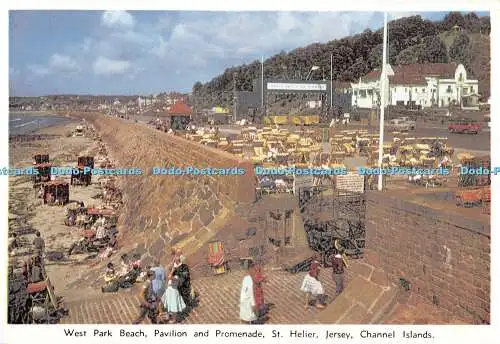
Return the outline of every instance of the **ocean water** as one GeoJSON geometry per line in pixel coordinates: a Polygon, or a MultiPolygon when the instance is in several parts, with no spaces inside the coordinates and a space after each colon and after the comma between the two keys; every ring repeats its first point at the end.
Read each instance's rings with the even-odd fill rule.
{"type": "Polygon", "coordinates": [[[75,120],[66,117],[49,115],[40,115],[17,113],[9,113],[9,136],[16,135],[25,134],[29,134],[34,132],[40,129],[49,127],[51,126],[69,123],[75,120]]]}

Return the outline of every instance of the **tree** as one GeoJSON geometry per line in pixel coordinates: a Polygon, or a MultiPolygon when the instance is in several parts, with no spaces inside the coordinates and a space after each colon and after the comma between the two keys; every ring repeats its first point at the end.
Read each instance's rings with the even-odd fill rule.
{"type": "Polygon", "coordinates": [[[422,46],[423,55],[421,56],[422,60],[422,63],[448,63],[448,55],[446,47],[442,40],[437,36],[430,36],[424,38],[422,43],[423,47],[422,46]]]}
{"type": "Polygon", "coordinates": [[[458,26],[461,28],[465,28],[465,20],[461,13],[459,12],[451,12],[447,15],[446,15],[442,22],[442,28],[447,31],[453,29],[453,27],[458,26]]]}
{"type": "Polygon", "coordinates": [[[481,17],[480,20],[480,32],[483,34],[489,35],[491,31],[491,26],[490,17],[481,17]]]}
{"type": "Polygon", "coordinates": [[[453,61],[464,64],[467,68],[470,64],[471,58],[471,49],[469,36],[465,33],[461,33],[456,37],[454,41],[450,47],[449,54],[450,59],[453,61]]]}
{"type": "Polygon", "coordinates": [[[424,53],[422,50],[424,45],[420,45],[411,47],[405,49],[399,54],[398,55],[396,59],[396,64],[401,65],[405,65],[418,63],[422,63],[425,61],[422,61],[422,57],[424,53]]]}
{"type": "Polygon", "coordinates": [[[479,33],[481,30],[481,22],[479,17],[474,13],[473,12],[466,14],[464,17],[465,27],[464,27],[468,32],[475,33],[479,33]]]}
{"type": "Polygon", "coordinates": [[[193,94],[197,94],[202,90],[203,86],[201,82],[199,81],[197,81],[194,85],[192,89],[193,94]]]}

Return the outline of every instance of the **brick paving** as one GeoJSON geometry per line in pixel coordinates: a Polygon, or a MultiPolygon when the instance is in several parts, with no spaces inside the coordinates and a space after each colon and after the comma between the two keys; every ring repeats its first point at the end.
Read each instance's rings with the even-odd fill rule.
{"type": "MultiPolygon", "coordinates": [[[[456,324],[465,323],[440,307],[436,307],[428,301],[389,282],[381,271],[363,262],[351,262],[346,278],[345,292],[335,299],[329,297],[329,304],[323,311],[315,308],[304,309],[304,294],[299,290],[305,272],[294,274],[282,271],[266,271],[267,281],[264,289],[266,302],[274,304],[268,324],[382,324],[456,324]]],[[[243,271],[234,271],[225,275],[201,278],[193,280],[194,287],[200,295],[200,303],[183,322],[186,324],[239,324],[239,296],[241,284],[244,275],[243,271]]],[[[92,293],[86,299],[81,296],[65,303],[70,315],[62,319],[63,324],[131,324],[138,314],[138,291],[141,285],[137,284],[133,289],[111,294],[98,294],[92,293]]],[[[324,270],[320,278],[328,295],[334,295],[335,285],[328,270],[324,270]]],[[[150,323],[147,318],[144,323],[150,323]]]]}
{"type": "MultiPolygon", "coordinates": [[[[228,274],[219,276],[202,278],[193,281],[194,288],[200,295],[200,303],[183,323],[190,324],[239,324],[239,296],[243,272],[235,271],[228,274]]],[[[316,318],[321,311],[311,307],[307,310],[304,309],[304,295],[300,290],[301,285],[305,272],[294,274],[282,271],[265,271],[268,281],[264,288],[266,302],[276,305],[271,312],[270,324],[294,324],[317,323],[316,318]]],[[[111,294],[104,294],[88,299],[66,302],[66,307],[69,311],[69,316],[62,319],[62,323],[69,324],[130,324],[138,314],[138,304],[137,289],[111,294]]],[[[335,285],[329,270],[324,270],[320,277],[327,295],[335,295],[335,285]]],[[[346,277],[346,286],[352,278],[349,272],[346,277]]],[[[329,302],[334,301],[330,297],[329,302]]]]}

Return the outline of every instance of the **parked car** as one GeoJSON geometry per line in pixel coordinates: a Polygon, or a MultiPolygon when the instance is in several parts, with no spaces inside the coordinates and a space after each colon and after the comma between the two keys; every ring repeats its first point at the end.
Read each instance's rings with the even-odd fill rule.
{"type": "Polygon", "coordinates": [[[481,130],[481,124],[473,120],[467,119],[458,119],[453,121],[449,124],[448,129],[450,133],[471,134],[478,134],[481,130]]]}
{"type": "Polygon", "coordinates": [[[405,132],[416,129],[415,128],[415,122],[411,121],[406,118],[401,118],[399,119],[394,119],[390,121],[389,126],[393,129],[401,132],[405,132]]]}

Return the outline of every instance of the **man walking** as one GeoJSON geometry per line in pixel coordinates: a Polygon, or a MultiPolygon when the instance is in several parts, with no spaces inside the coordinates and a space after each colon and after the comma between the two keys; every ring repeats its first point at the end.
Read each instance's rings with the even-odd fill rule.
{"type": "Polygon", "coordinates": [[[333,274],[333,278],[336,284],[336,295],[338,296],[343,291],[344,287],[344,266],[345,264],[342,255],[342,251],[334,249],[334,254],[332,260],[333,274]]]}
{"type": "Polygon", "coordinates": [[[41,238],[41,233],[38,231],[36,231],[36,236],[34,240],[33,239],[33,244],[36,255],[43,257],[45,250],[45,243],[43,238],[41,238]]]}
{"type": "Polygon", "coordinates": [[[154,271],[149,270],[147,273],[147,278],[144,282],[142,290],[139,297],[141,303],[140,306],[140,313],[137,319],[132,324],[140,324],[144,320],[147,315],[153,324],[157,324],[157,301],[152,288],[152,282],[155,277],[154,271]]]}

